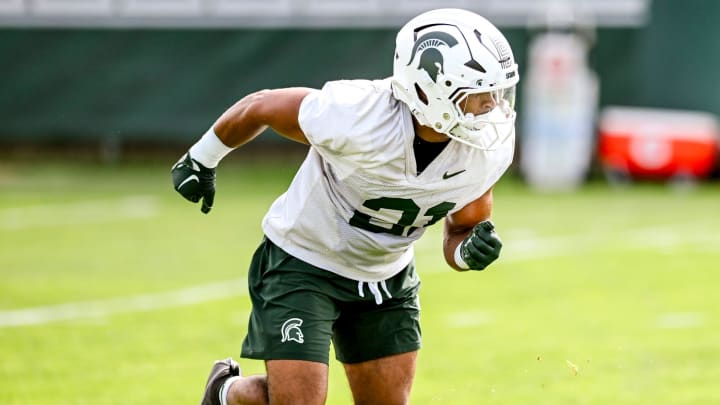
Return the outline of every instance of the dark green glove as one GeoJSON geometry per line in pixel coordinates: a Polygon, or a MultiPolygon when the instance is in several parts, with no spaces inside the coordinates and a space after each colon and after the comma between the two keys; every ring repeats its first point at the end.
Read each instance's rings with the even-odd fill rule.
{"type": "Polygon", "coordinates": [[[460,255],[463,260],[471,270],[482,270],[498,258],[502,247],[502,242],[494,230],[494,226],[491,221],[487,220],[476,225],[468,237],[461,242],[460,251],[460,255]]]}
{"type": "Polygon", "coordinates": [[[192,158],[188,152],[173,166],[171,170],[174,187],[176,191],[189,201],[196,203],[202,199],[201,211],[206,214],[210,211],[213,205],[215,192],[215,180],[216,178],[215,169],[207,168],[192,158]]]}

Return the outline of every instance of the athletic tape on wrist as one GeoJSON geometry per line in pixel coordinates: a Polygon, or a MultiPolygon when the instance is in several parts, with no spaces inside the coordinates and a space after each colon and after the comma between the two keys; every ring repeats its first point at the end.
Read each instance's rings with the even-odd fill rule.
{"type": "Polygon", "coordinates": [[[462,259],[461,249],[463,242],[460,242],[454,252],[454,260],[457,267],[461,269],[466,270],[470,268],[468,264],[462,259]]]}
{"type": "Polygon", "coordinates": [[[213,126],[189,149],[190,156],[207,168],[215,168],[224,157],[234,149],[225,145],[218,137],[215,132],[213,126]]]}

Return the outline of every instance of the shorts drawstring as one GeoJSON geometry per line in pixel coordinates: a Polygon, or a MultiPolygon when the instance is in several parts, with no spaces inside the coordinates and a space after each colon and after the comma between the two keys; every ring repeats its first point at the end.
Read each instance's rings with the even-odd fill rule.
{"type": "MultiPolygon", "coordinates": [[[[376,305],[381,305],[383,302],[383,298],[380,289],[378,286],[378,283],[387,296],[388,299],[392,298],[385,281],[379,282],[367,282],[368,287],[370,291],[373,295],[375,299],[376,305]]],[[[364,286],[365,282],[359,280],[358,285],[358,294],[361,298],[365,298],[363,285],[364,286]]]]}

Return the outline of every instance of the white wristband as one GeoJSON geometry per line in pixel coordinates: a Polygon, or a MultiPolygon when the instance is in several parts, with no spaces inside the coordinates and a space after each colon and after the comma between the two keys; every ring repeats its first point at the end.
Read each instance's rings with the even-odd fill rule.
{"type": "Polygon", "coordinates": [[[214,132],[214,128],[211,126],[209,130],[189,149],[190,156],[207,168],[215,168],[223,157],[224,157],[234,149],[225,145],[214,132]]]}
{"type": "Polygon", "coordinates": [[[469,267],[466,262],[462,259],[461,251],[461,247],[463,242],[462,242],[457,245],[457,247],[454,253],[454,260],[457,267],[464,270],[468,270],[470,268],[469,267]]]}

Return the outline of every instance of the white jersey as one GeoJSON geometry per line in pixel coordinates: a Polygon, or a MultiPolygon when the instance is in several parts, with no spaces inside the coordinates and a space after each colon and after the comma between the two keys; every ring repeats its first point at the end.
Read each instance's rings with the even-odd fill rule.
{"type": "Polygon", "coordinates": [[[351,279],[372,282],[386,280],[400,271],[413,260],[413,243],[423,235],[424,228],[457,211],[486,192],[509,167],[513,154],[512,142],[493,152],[478,150],[453,140],[418,176],[413,148],[414,134],[412,117],[408,107],[393,96],[390,80],[372,81],[359,80],[328,82],[322,89],[308,94],[302,102],[298,118],[300,126],[311,145],[309,153],[286,192],[273,203],[263,222],[263,229],[268,238],[288,253],[313,265],[351,279]]]}

